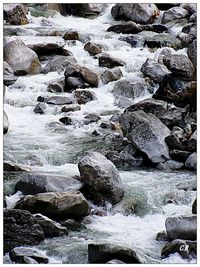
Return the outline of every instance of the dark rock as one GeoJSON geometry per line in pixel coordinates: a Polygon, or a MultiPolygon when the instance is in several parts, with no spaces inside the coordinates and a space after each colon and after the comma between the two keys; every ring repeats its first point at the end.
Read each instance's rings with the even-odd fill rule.
{"type": "Polygon", "coordinates": [[[113,70],[107,69],[101,73],[101,80],[102,80],[104,84],[106,84],[110,82],[119,80],[123,75],[119,67],[117,67],[113,68],[111,69],[113,70]]]}
{"type": "Polygon", "coordinates": [[[131,47],[135,47],[133,48],[139,47],[143,47],[144,43],[144,39],[146,39],[142,36],[140,36],[136,34],[135,35],[127,36],[128,37],[120,36],[119,39],[121,41],[123,41],[131,45],[131,47]]]}
{"type": "Polygon", "coordinates": [[[102,67],[112,68],[118,66],[124,66],[124,63],[120,60],[116,58],[113,58],[108,55],[103,55],[99,57],[99,66],[102,67]]]}
{"type": "Polygon", "coordinates": [[[95,129],[92,133],[93,136],[99,136],[100,135],[95,129]]]}
{"type": "Polygon", "coordinates": [[[50,82],[52,83],[48,84],[47,89],[49,92],[55,93],[59,93],[64,92],[64,85],[62,83],[54,82],[50,82]]]}
{"type": "Polygon", "coordinates": [[[175,131],[175,132],[166,137],[165,140],[169,147],[173,149],[185,150],[186,148],[186,144],[185,146],[182,142],[183,135],[182,134],[181,135],[179,131],[175,131]]]}
{"type": "Polygon", "coordinates": [[[197,214],[197,200],[196,198],[192,205],[192,212],[193,214],[197,214]]]}
{"type": "Polygon", "coordinates": [[[132,143],[134,147],[135,147],[140,151],[145,154],[152,163],[157,163],[165,161],[170,158],[168,148],[165,142],[164,138],[170,134],[170,130],[154,115],[150,113],[146,113],[140,109],[139,111],[129,112],[125,112],[120,118],[120,122],[122,126],[122,129],[124,133],[132,143]]]}
{"type": "Polygon", "coordinates": [[[79,35],[77,31],[68,31],[64,34],[63,39],[68,40],[79,40],[79,35]]]}
{"type": "Polygon", "coordinates": [[[188,259],[189,257],[189,251],[187,243],[185,240],[177,239],[176,239],[172,241],[171,242],[166,244],[162,249],[161,254],[162,257],[168,257],[170,254],[177,253],[183,258],[188,259]]]}
{"type": "Polygon", "coordinates": [[[144,43],[144,45],[147,45],[147,47],[152,48],[170,47],[176,50],[180,49],[182,48],[182,44],[181,40],[177,38],[171,34],[165,33],[161,33],[163,34],[159,34],[152,36],[154,37],[147,37],[144,43]]]}
{"type": "Polygon", "coordinates": [[[155,4],[134,4],[128,3],[130,4],[117,4],[112,8],[111,13],[114,19],[119,20],[129,20],[134,21],[134,22],[143,24],[152,23],[159,14],[160,13],[158,9],[155,4]]]}
{"type": "Polygon", "coordinates": [[[66,125],[72,125],[73,123],[73,122],[72,118],[71,118],[67,116],[65,117],[63,117],[59,119],[59,121],[66,125]]]}
{"type": "Polygon", "coordinates": [[[37,99],[38,102],[45,102],[45,98],[41,96],[38,96],[37,99]]]}
{"type": "Polygon", "coordinates": [[[175,6],[179,6],[181,4],[175,3],[156,3],[156,6],[161,10],[167,10],[175,6]]]}
{"type": "Polygon", "coordinates": [[[96,96],[95,92],[91,90],[85,89],[77,89],[73,91],[73,95],[78,103],[78,104],[82,105],[80,104],[85,104],[90,101],[96,100],[97,99],[96,96]]]}
{"type": "Polygon", "coordinates": [[[53,96],[51,97],[50,97],[46,100],[47,104],[56,105],[60,105],[71,104],[73,103],[72,99],[68,97],[58,96],[53,96]]]}
{"type": "Polygon", "coordinates": [[[19,172],[23,171],[27,171],[31,170],[27,168],[27,167],[20,164],[16,164],[8,161],[4,161],[3,166],[3,170],[5,171],[12,172],[21,171],[19,172]]]}
{"type": "Polygon", "coordinates": [[[60,73],[71,65],[76,63],[76,61],[73,56],[67,56],[57,55],[50,59],[49,61],[45,67],[44,69],[44,73],[52,72],[57,71],[59,73],[60,73]]]}
{"type": "Polygon", "coordinates": [[[110,129],[111,128],[111,124],[109,122],[105,121],[106,122],[102,122],[100,125],[101,128],[106,129],[110,129]]]}
{"type": "Polygon", "coordinates": [[[24,247],[17,247],[13,249],[9,252],[10,259],[15,262],[19,264],[20,263],[26,263],[26,258],[24,261],[24,257],[27,257],[34,260],[39,264],[40,263],[49,263],[49,260],[47,256],[45,256],[42,254],[37,250],[32,248],[24,247]]]}
{"type": "Polygon", "coordinates": [[[93,54],[93,56],[98,54],[102,52],[103,51],[102,46],[92,42],[87,42],[84,47],[84,50],[88,51],[92,56],[93,54]]]}
{"type": "Polygon", "coordinates": [[[8,131],[10,123],[9,122],[8,117],[5,111],[3,111],[3,134],[6,134],[8,131]]]}
{"type": "Polygon", "coordinates": [[[114,164],[101,154],[97,152],[90,152],[80,158],[78,163],[78,167],[81,175],[80,180],[84,182],[91,197],[95,202],[100,203],[108,201],[114,204],[120,201],[123,195],[123,191],[121,182],[119,174],[114,164]]]}
{"type": "Polygon", "coordinates": [[[57,192],[40,193],[35,195],[30,195],[26,196],[16,203],[15,209],[16,208],[29,210],[32,213],[40,213],[50,218],[58,220],[58,219],[73,218],[79,218],[87,215],[90,213],[90,209],[89,205],[87,201],[82,194],[78,191],[70,191],[66,192],[61,193],[57,192]]]}
{"type": "Polygon", "coordinates": [[[30,257],[26,256],[24,256],[23,259],[24,263],[29,264],[38,264],[38,262],[30,257]]]}
{"type": "Polygon", "coordinates": [[[8,252],[9,251],[15,247],[26,245],[36,245],[41,242],[44,238],[44,234],[43,230],[40,225],[36,224],[34,217],[29,212],[25,210],[11,209],[5,209],[4,212],[4,252],[8,252]]]}
{"type": "Polygon", "coordinates": [[[156,241],[161,241],[166,242],[164,241],[169,241],[168,236],[167,238],[167,234],[164,230],[163,232],[159,232],[156,237],[156,241]]]}
{"type": "Polygon", "coordinates": [[[185,9],[181,7],[175,6],[177,7],[173,7],[163,13],[162,22],[164,24],[173,20],[184,18],[188,16],[189,16],[189,12],[185,9]]]}
{"type": "Polygon", "coordinates": [[[173,170],[179,170],[183,169],[184,165],[183,163],[177,161],[171,160],[169,160],[163,163],[159,163],[157,166],[157,169],[160,170],[168,171],[173,170]]]}
{"type": "Polygon", "coordinates": [[[89,114],[84,117],[85,121],[84,123],[87,124],[95,122],[98,122],[101,118],[101,117],[95,114],[91,113],[92,114],[89,114]]]}
{"type": "Polygon", "coordinates": [[[188,56],[194,65],[196,69],[197,65],[197,40],[195,39],[188,47],[188,51],[187,49],[188,56]]]}
{"type": "Polygon", "coordinates": [[[80,105],[76,104],[69,104],[71,105],[67,105],[63,107],[62,106],[61,112],[67,112],[65,113],[69,112],[72,112],[81,110],[81,109],[80,105]]]}
{"type": "Polygon", "coordinates": [[[81,88],[85,88],[84,82],[82,78],[70,77],[68,78],[67,79],[65,83],[65,89],[67,89],[67,92],[70,92],[74,90],[74,89],[81,88]]]}
{"type": "Polygon", "coordinates": [[[126,263],[119,260],[115,259],[113,259],[109,261],[105,264],[124,264],[126,263]]]}
{"type": "Polygon", "coordinates": [[[27,7],[23,4],[4,4],[3,7],[3,17],[6,22],[12,25],[24,25],[29,23],[27,16],[26,17],[27,11],[27,7]]]}
{"type": "Polygon", "coordinates": [[[79,67],[80,71],[80,72],[86,82],[92,87],[97,87],[99,83],[99,80],[98,76],[96,72],[89,69],[83,66],[81,66],[79,67]]]}
{"type": "Polygon", "coordinates": [[[194,153],[188,156],[185,162],[185,167],[192,170],[197,170],[197,155],[194,151],[194,153]]]}
{"type": "Polygon", "coordinates": [[[197,149],[197,129],[192,135],[188,141],[187,144],[187,149],[190,151],[195,152],[197,149]]]}
{"type": "Polygon", "coordinates": [[[14,84],[17,79],[17,78],[14,74],[12,67],[5,61],[3,61],[3,81],[4,85],[8,86],[14,84]]]}
{"type": "Polygon", "coordinates": [[[171,217],[167,218],[165,223],[167,234],[170,240],[178,239],[189,240],[196,240],[197,234],[197,218],[194,214],[194,216],[189,216],[171,217]]]}
{"type": "Polygon", "coordinates": [[[186,34],[182,32],[180,33],[179,33],[177,37],[181,40],[182,44],[182,47],[187,47],[192,43],[195,38],[194,36],[190,34],[186,34]]]}
{"type": "Polygon", "coordinates": [[[41,114],[41,115],[45,113],[46,106],[45,103],[38,103],[33,110],[34,113],[41,114]]]}
{"type": "Polygon", "coordinates": [[[167,27],[165,25],[159,24],[150,24],[148,25],[142,25],[142,30],[145,31],[152,31],[158,33],[168,32],[169,31],[167,27]]]}
{"type": "Polygon", "coordinates": [[[193,22],[196,23],[197,21],[197,12],[194,13],[194,14],[190,16],[189,22],[193,22]]]}
{"type": "Polygon", "coordinates": [[[186,127],[187,124],[184,118],[187,112],[187,110],[183,108],[171,107],[166,111],[166,113],[162,115],[161,114],[161,118],[159,115],[159,118],[165,125],[171,129],[175,126],[178,126],[183,128],[186,127]]]}
{"type": "Polygon", "coordinates": [[[181,162],[185,162],[187,159],[191,154],[191,152],[183,150],[173,149],[174,150],[170,150],[170,156],[175,160],[181,162]]]}
{"type": "Polygon", "coordinates": [[[138,256],[135,251],[129,248],[126,248],[115,245],[109,244],[89,244],[88,247],[88,259],[90,263],[106,263],[111,260],[114,259],[116,259],[122,261],[126,263],[141,263],[140,258],[139,260],[138,256]]]}
{"type": "Polygon", "coordinates": [[[126,22],[119,24],[111,26],[106,30],[109,32],[121,33],[126,34],[136,34],[142,31],[142,26],[132,21],[128,21],[130,22],[126,22]]]}

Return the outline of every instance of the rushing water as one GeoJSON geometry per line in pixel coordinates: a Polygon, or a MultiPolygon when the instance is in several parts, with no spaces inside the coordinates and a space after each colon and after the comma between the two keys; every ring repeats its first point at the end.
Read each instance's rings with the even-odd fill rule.
{"type": "MultiPolygon", "coordinates": [[[[162,260],[159,254],[165,242],[156,242],[155,237],[158,232],[165,230],[165,219],[170,216],[191,214],[191,206],[196,196],[196,175],[191,172],[166,172],[151,170],[138,170],[129,171],[121,171],[120,173],[125,190],[125,195],[123,201],[112,208],[108,206],[106,216],[89,215],[84,221],[81,228],[76,231],[70,231],[69,236],[50,239],[46,240],[37,246],[53,258],[53,262],[74,263],[87,263],[87,244],[94,242],[108,242],[131,247],[138,252],[143,261],[147,263],[184,263],[188,261],[182,259],[178,254],[174,254],[166,259],[162,260]]],[[[72,176],[79,173],[76,162],[79,155],[84,151],[101,147],[101,137],[92,137],[92,132],[97,129],[102,120],[110,118],[113,113],[121,109],[115,105],[114,97],[112,91],[115,81],[94,89],[98,99],[81,106],[81,110],[72,113],[77,123],[71,126],[62,126],[55,131],[48,125],[52,122],[57,122],[63,115],[59,112],[59,108],[55,106],[49,106],[44,115],[35,114],[33,110],[39,95],[46,96],[57,94],[47,92],[47,82],[63,76],[64,73],[51,72],[47,74],[29,75],[20,77],[14,85],[7,87],[4,108],[9,118],[10,124],[9,132],[4,136],[4,150],[5,158],[18,163],[29,165],[29,157],[34,155],[37,159],[36,164],[30,167],[33,171],[57,173],[72,176]],[[80,127],[83,117],[91,112],[101,115],[101,121],[80,127]]],[[[92,20],[70,16],[66,17],[57,14],[48,19],[56,30],[65,31],[69,29],[77,30],[84,39],[92,35],[91,41],[102,44],[110,55],[123,60],[126,64],[121,68],[124,77],[133,78],[137,80],[144,79],[139,69],[147,57],[153,58],[158,56],[160,49],[154,52],[146,48],[131,48],[129,44],[119,40],[120,35],[105,31],[113,22],[110,12],[112,5],[110,5],[102,15],[92,20]]],[[[99,71],[98,60],[90,56],[83,48],[84,44],[78,40],[73,46],[67,41],[65,47],[72,52],[77,62],[91,69],[99,71]]],[[[18,27],[14,26],[8,28],[16,31],[20,28],[36,30],[42,32],[49,30],[53,27],[41,27],[40,22],[45,17],[34,17],[29,14],[30,24],[18,27]]],[[[7,203],[10,208],[21,196],[20,191],[15,195],[7,198],[7,203]]],[[[146,93],[134,101],[138,101],[143,98],[149,97],[150,93],[146,93]]],[[[4,185],[10,184],[9,179],[4,185]]],[[[65,92],[58,95],[67,95],[65,92]]],[[[176,52],[184,52],[184,50],[176,52]]]]}

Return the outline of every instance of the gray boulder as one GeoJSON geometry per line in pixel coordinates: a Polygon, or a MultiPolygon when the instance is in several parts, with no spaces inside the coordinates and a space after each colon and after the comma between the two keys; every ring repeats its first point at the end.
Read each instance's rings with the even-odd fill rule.
{"type": "Polygon", "coordinates": [[[144,45],[148,45],[146,46],[150,48],[155,48],[168,47],[172,48],[176,50],[178,50],[182,48],[182,43],[180,39],[173,35],[168,33],[160,33],[162,34],[157,34],[153,36],[147,37],[145,39],[144,45]]]}
{"type": "Polygon", "coordinates": [[[197,39],[195,39],[188,47],[188,48],[187,52],[188,56],[194,65],[196,69],[197,65],[197,39]]]}
{"type": "Polygon", "coordinates": [[[101,74],[101,76],[100,76],[103,83],[106,84],[110,82],[119,80],[123,75],[122,72],[119,67],[115,67],[115,68],[110,69],[112,70],[108,69],[104,70],[101,74]]]}
{"type": "Polygon", "coordinates": [[[96,95],[94,91],[90,89],[77,89],[73,91],[73,95],[77,102],[77,103],[81,105],[81,104],[85,104],[90,101],[96,100],[97,99],[96,95]]]}
{"type": "Polygon", "coordinates": [[[67,56],[57,55],[51,59],[47,64],[44,69],[44,73],[46,73],[56,71],[59,73],[60,73],[67,68],[69,64],[75,64],[76,62],[76,61],[73,56],[67,56]]]}
{"type": "Polygon", "coordinates": [[[188,16],[189,16],[189,12],[185,9],[182,7],[177,6],[173,7],[163,13],[162,22],[164,24],[173,20],[184,18],[188,16]]]}
{"type": "Polygon", "coordinates": [[[40,103],[36,104],[35,108],[34,106],[33,112],[37,114],[41,114],[41,115],[45,113],[46,108],[46,104],[44,103],[40,103]]]}
{"type": "Polygon", "coordinates": [[[10,123],[9,122],[8,117],[5,111],[3,111],[3,132],[5,135],[8,131],[10,123]]]}
{"type": "Polygon", "coordinates": [[[83,181],[91,198],[98,203],[103,203],[106,201],[110,202],[114,204],[118,202],[122,199],[123,194],[123,190],[119,174],[114,164],[110,161],[103,155],[97,152],[89,152],[83,156],[79,159],[78,166],[81,175],[80,180],[83,181]]]}
{"type": "Polygon", "coordinates": [[[140,151],[145,154],[152,163],[156,163],[163,162],[170,159],[168,148],[164,138],[170,134],[170,130],[154,115],[150,113],[146,113],[141,110],[137,111],[131,112],[126,112],[120,116],[120,122],[122,126],[122,129],[124,133],[132,143],[134,147],[140,151]]]}
{"type": "Polygon", "coordinates": [[[189,156],[186,160],[185,163],[185,167],[192,170],[197,170],[197,155],[195,152],[189,156]]]}
{"type": "Polygon", "coordinates": [[[3,81],[4,85],[8,86],[13,84],[17,79],[17,78],[14,74],[12,67],[5,61],[3,63],[3,81]]]}
{"type": "Polygon", "coordinates": [[[50,97],[46,100],[47,104],[55,105],[59,105],[72,104],[73,102],[73,100],[71,98],[62,96],[53,96],[51,97],[50,97]]]}
{"type": "Polygon", "coordinates": [[[16,171],[23,172],[29,171],[31,170],[27,167],[21,164],[13,163],[9,161],[4,161],[3,163],[3,167],[4,171],[13,172],[18,172],[16,171]]]}
{"type": "Polygon", "coordinates": [[[170,171],[171,170],[179,170],[183,169],[184,165],[183,163],[176,161],[172,160],[168,160],[168,161],[161,163],[158,164],[157,167],[158,170],[170,171]]]}
{"type": "Polygon", "coordinates": [[[181,7],[189,11],[191,15],[192,14],[193,14],[197,12],[197,4],[195,3],[182,3],[184,4],[180,4],[180,8],[181,7]]]}
{"type": "Polygon", "coordinates": [[[23,25],[28,24],[29,21],[28,20],[27,16],[26,16],[28,9],[24,4],[4,4],[3,7],[3,17],[6,22],[12,25],[23,25]]]}

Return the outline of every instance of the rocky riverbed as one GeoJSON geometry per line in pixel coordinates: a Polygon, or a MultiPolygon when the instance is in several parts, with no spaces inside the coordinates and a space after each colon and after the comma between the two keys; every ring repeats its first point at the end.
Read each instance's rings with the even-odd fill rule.
{"type": "Polygon", "coordinates": [[[197,27],[196,16],[196,4],[17,4],[4,4],[4,68],[3,72],[4,92],[4,263],[119,263],[196,263],[196,207],[197,129],[196,98],[197,27]]]}

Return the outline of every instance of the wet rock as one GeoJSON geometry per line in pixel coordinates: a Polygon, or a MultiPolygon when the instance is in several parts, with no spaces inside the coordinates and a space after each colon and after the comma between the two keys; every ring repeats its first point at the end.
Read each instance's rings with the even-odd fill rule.
{"type": "Polygon", "coordinates": [[[101,73],[101,80],[102,80],[104,84],[106,84],[110,82],[119,80],[123,75],[119,67],[114,67],[116,68],[112,68],[112,70],[107,69],[101,73]]]}
{"type": "Polygon", "coordinates": [[[126,263],[119,260],[115,259],[113,259],[109,261],[105,264],[124,264],[126,263]]]}
{"type": "Polygon", "coordinates": [[[195,38],[194,36],[190,34],[186,34],[182,32],[180,33],[179,33],[177,37],[181,40],[182,44],[182,47],[187,47],[192,43],[195,38]]]}
{"type": "Polygon", "coordinates": [[[195,39],[188,47],[188,48],[187,52],[188,56],[194,65],[196,69],[197,65],[197,40],[195,39]]]}
{"type": "Polygon", "coordinates": [[[79,35],[77,31],[68,31],[64,34],[63,39],[66,40],[79,40],[79,35]]]}
{"type": "Polygon", "coordinates": [[[192,205],[192,212],[193,214],[197,214],[197,200],[196,198],[192,205]]]}
{"type": "Polygon", "coordinates": [[[81,104],[85,104],[90,101],[96,100],[97,99],[96,96],[95,92],[91,90],[85,89],[77,89],[73,91],[73,95],[77,102],[81,105],[81,104]]]}
{"type": "Polygon", "coordinates": [[[41,114],[41,115],[45,113],[46,105],[45,103],[38,103],[33,110],[33,112],[37,114],[41,114]]]}
{"type": "Polygon", "coordinates": [[[197,218],[194,214],[194,216],[184,216],[174,217],[170,217],[166,219],[165,223],[167,234],[170,240],[178,239],[189,240],[196,240],[197,233],[197,218]]]}
{"type": "Polygon", "coordinates": [[[61,112],[72,112],[81,110],[81,109],[80,105],[76,104],[69,104],[71,105],[67,105],[63,107],[62,106],[61,112]]]}
{"type": "Polygon", "coordinates": [[[23,261],[24,259],[24,263],[29,264],[38,264],[38,262],[30,257],[24,256],[23,261]]]}
{"type": "Polygon", "coordinates": [[[193,22],[196,23],[197,21],[197,12],[194,13],[194,14],[190,16],[189,22],[193,22]]]}
{"type": "Polygon", "coordinates": [[[170,158],[168,148],[165,142],[165,137],[170,134],[170,130],[154,115],[150,113],[146,113],[141,110],[137,111],[131,112],[126,112],[120,116],[120,121],[124,134],[130,140],[134,147],[140,151],[145,154],[152,163],[157,163],[165,161],[170,158]]]}
{"type": "Polygon", "coordinates": [[[185,167],[192,170],[197,170],[197,155],[194,151],[194,153],[187,157],[186,161],[185,162],[185,167]]]}
{"type": "Polygon", "coordinates": [[[123,195],[123,191],[121,182],[119,174],[114,164],[101,154],[97,152],[89,152],[83,156],[79,159],[78,166],[81,175],[80,180],[83,181],[86,186],[91,198],[98,203],[102,203],[106,201],[110,202],[114,204],[120,201],[123,195]]]}
{"type": "Polygon", "coordinates": [[[5,61],[3,61],[3,84],[7,86],[12,85],[17,79],[17,78],[14,74],[12,67],[5,61]]]}
{"type": "Polygon", "coordinates": [[[162,249],[161,254],[162,257],[167,257],[171,254],[175,253],[179,253],[179,255],[183,258],[188,259],[190,254],[189,251],[188,246],[186,241],[180,239],[176,239],[172,241],[171,242],[166,244],[162,249]]]}
{"type": "Polygon", "coordinates": [[[140,70],[145,76],[149,77],[156,82],[162,82],[164,77],[167,75],[171,74],[171,72],[167,69],[165,65],[160,64],[153,60],[149,58],[148,58],[142,66],[140,70]]]}
{"type": "Polygon", "coordinates": [[[73,103],[72,99],[68,97],[58,96],[53,96],[51,97],[50,97],[46,100],[47,104],[56,105],[60,105],[71,104],[73,103]]]}
{"type": "Polygon", "coordinates": [[[8,131],[10,124],[8,118],[8,117],[5,111],[3,113],[3,134],[6,134],[8,131]]]}
{"type": "Polygon", "coordinates": [[[190,151],[195,152],[197,149],[197,129],[192,135],[188,141],[187,144],[187,149],[190,151]]]}
{"type": "Polygon", "coordinates": [[[66,227],[61,226],[61,224],[52,220],[45,216],[41,214],[35,214],[32,216],[34,216],[36,223],[40,225],[42,228],[44,232],[45,237],[55,237],[59,236],[68,235],[68,232],[66,227]]]}
{"type": "Polygon", "coordinates": [[[183,134],[178,131],[175,131],[175,132],[166,137],[165,140],[169,147],[173,149],[185,150],[186,148],[186,144],[185,146],[182,142],[183,136],[183,134]]]}
{"type": "Polygon", "coordinates": [[[50,174],[30,173],[23,173],[25,174],[20,174],[20,180],[16,183],[15,188],[15,192],[20,191],[25,195],[42,193],[49,192],[65,192],[73,190],[79,190],[82,188],[83,184],[79,181],[75,179],[69,177],[65,177],[57,175],[50,174]]]}
{"type": "Polygon", "coordinates": [[[84,47],[84,50],[88,51],[92,56],[93,54],[93,56],[98,54],[102,52],[103,50],[101,45],[91,42],[87,42],[84,47]]]}
{"type": "Polygon", "coordinates": [[[3,17],[6,22],[12,25],[24,25],[29,23],[28,19],[26,15],[28,12],[27,7],[23,4],[4,4],[3,7],[3,17]]]}
{"type": "Polygon", "coordinates": [[[142,31],[142,26],[132,21],[128,21],[130,22],[126,22],[119,24],[111,26],[106,30],[109,32],[121,33],[126,34],[136,34],[142,31]]]}
{"type": "Polygon", "coordinates": [[[40,73],[41,69],[41,65],[38,58],[37,54],[32,50],[25,45],[22,41],[18,40],[14,40],[7,43],[4,47],[4,59],[12,68],[15,75],[36,74],[40,73]]]}
{"type": "Polygon", "coordinates": [[[184,18],[188,16],[189,16],[189,12],[185,9],[182,7],[181,7],[175,6],[177,7],[173,7],[163,13],[162,22],[164,24],[170,21],[178,19],[184,18]]]}
{"type": "Polygon", "coordinates": [[[83,79],[74,77],[70,77],[66,79],[65,85],[65,89],[67,89],[67,92],[73,91],[75,89],[80,88],[84,88],[85,86],[83,79]]]}
{"type": "Polygon", "coordinates": [[[135,47],[133,48],[139,47],[143,47],[144,43],[144,38],[145,40],[144,36],[140,36],[136,34],[135,35],[127,36],[128,37],[120,36],[119,39],[121,41],[123,41],[131,45],[131,47],[135,47]]]}
{"type": "Polygon", "coordinates": [[[49,263],[49,260],[47,256],[45,256],[42,252],[42,254],[37,250],[32,248],[24,247],[17,247],[13,249],[9,252],[10,259],[16,263],[20,264],[21,263],[26,263],[26,259],[27,257],[35,261],[36,261],[37,264],[45,263],[49,263]]]}
{"type": "Polygon", "coordinates": [[[78,191],[71,191],[67,192],[61,192],[63,193],[55,192],[41,193],[34,195],[30,195],[26,196],[17,202],[15,208],[21,209],[25,209],[33,213],[40,213],[50,218],[58,220],[58,219],[73,218],[78,218],[86,216],[90,213],[90,209],[89,205],[87,201],[82,194],[78,191]]]}
{"type": "Polygon", "coordinates": [[[116,58],[112,58],[111,56],[107,55],[103,55],[99,57],[99,66],[102,67],[112,68],[118,66],[124,66],[124,63],[120,60],[116,58]]]}
{"type": "Polygon", "coordinates": [[[106,263],[109,261],[114,259],[119,260],[125,263],[141,263],[140,258],[139,260],[138,256],[135,251],[129,248],[123,247],[117,245],[109,244],[89,244],[88,247],[88,259],[90,263],[106,263]]]}
{"type": "Polygon", "coordinates": [[[159,163],[157,166],[157,169],[160,170],[168,171],[173,170],[179,170],[183,169],[184,165],[183,163],[177,161],[171,160],[169,160],[163,163],[159,163]]]}
{"type": "Polygon", "coordinates": [[[3,165],[3,169],[4,171],[13,172],[20,171],[18,172],[25,171],[30,171],[30,169],[23,165],[14,163],[8,161],[4,161],[3,165]]]}
{"type": "Polygon", "coordinates": [[[158,33],[168,32],[169,30],[167,29],[169,28],[162,24],[150,24],[148,25],[142,25],[142,30],[145,31],[152,31],[158,33]]]}
{"type": "Polygon", "coordinates": [[[9,251],[15,247],[26,245],[36,245],[42,241],[44,240],[44,234],[43,230],[40,225],[36,223],[34,218],[31,214],[31,213],[25,210],[11,209],[5,209],[4,212],[4,252],[8,252],[9,251]]]}
{"type": "Polygon", "coordinates": [[[59,73],[60,73],[64,70],[70,65],[76,63],[76,61],[73,56],[67,56],[57,55],[51,59],[47,64],[44,69],[44,73],[46,73],[56,71],[59,73]]]}
{"type": "Polygon", "coordinates": [[[181,40],[177,38],[171,34],[165,33],[161,33],[163,34],[159,34],[152,36],[154,37],[147,37],[145,40],[144,45],[147,45],[147,47],[152,48],[170,47],[176,50],[180,49],[182,48],[182,44],[181,40]]]}
{"type": "Polygon", "coordinates": [[[83,118],[85,119],[84,124],[90,124],[88,123],[98,122],[101,118],[101,117],[95,114],[92,113],[87,115],[83,118]]]}
{"type": "Polygon", "coordinates": [[[71,118],[67,116],[65,117],[63,117],[58,120],[63,123],[65,125],[72,125],[73,123],[73,122],[72,118],[71,118]]]}
{"type": "Polygon", "coordinates": [[[83,66],[80,66],[80,72],[86,82],[92,87],[97,87],[99,82],[99,80],[98,76],[96,72],[89,69],[83,66]]]}
{"type": "Polygon", "coordinates": [[[191,154],[191,152],[183,150],[175,149],[171,150],[170,151],[170,155],[172,158],[173,159],[180,162],[185,162],[187,159],[191,154]]]}
{"type": "Polygon", "coordinates": [[[99,133],[98,133],[95,129],[92,133],[93,136],[99,136],[101,134],[99,133]]]}
{"type": "Polygon", "coordinates": [[[104,121],[100,124],[100,127],[103,129],[110,129],[111,127],[111,126],[110,122],[104,121]]]}
{"type": "Polygon", "coordinates": [[[38,96],[37,98],[37,102],[45,102],[46,100],[46,98],[41,96],[38,96]]]}
{"type": "Polygon", "coordinates": [[[159,232],[156,237],[156,241],[161,241],[166,242],[164,241],[169,241],[168,236],[167,238],[167,234],[164,230],[163,232],[159,232]]]}
{"type": "Polygon", "coordinates": [[[134,21],[134,22],[143,24],[152,23],[159,14],[160,13],[158,9],[155,4],[117,4],[112,8],[111,13],[114,19],[119,20],[129,20],[134,21]]]}
{"type": "Polygon", "coordinates": [[[181,6],[180,7],[184,8],[185,9],[191,13],[192,14],[196,13],[197,11],[197,4],[195,3],[183,3],[179,5],[181,6]]]}
{"type": "Polygon", "coordinates": [[[64,92],[64,84],[61,82],[52,82],[48,84],[47,89],[49,92],[54,93],[59,93],[64,92]]]}

